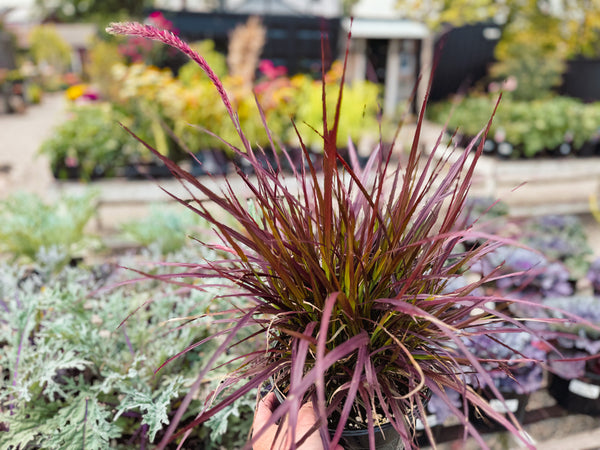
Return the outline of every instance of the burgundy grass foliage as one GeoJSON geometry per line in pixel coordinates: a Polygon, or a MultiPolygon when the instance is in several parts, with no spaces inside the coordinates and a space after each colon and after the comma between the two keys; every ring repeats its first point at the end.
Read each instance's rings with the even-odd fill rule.
{"type": "MultiPolygon", "coordinates": [[[[214,316],[230,325],[217,352],[211,356],[169,427],[158,448],[184,436],[190,430],[251,391],[275,385],[286,396],[264,429],[287,415],[293,430],[301,403],[313,398],[319,419],[318,427],[326,449],[337,446],[345,429],[366,424],[372,449],[379,425],[388,421],[401,436],[407,448],[413,448],[414,421],[425,416],[425,405],[430,392],[440,397],[465,426],[466,433],[475,437],[483,448],[486,444],[466,416],[468,401],[502,424],[529,446],[514,415],[500,415],[466,382],[474,372],[487,384],[498,398],[503,399],[488,373],[466,344],[469,337],[508,331],[497,322],[508,323],[515,332],[527,330],[526,325],[488,306],[507,299],[483,296],[478,289],[499,274],[495,271],[447,292],[446,285],[503,242],[491,238],[475,249],[467,250],[461,244],[486,235],[458,226],[482,147],[471,144],[451,162],[452,149],[443,149],[441,135],[434,149],[427,155],[419,141],[425,111],[422,107],[409,153],[396,161],[397,150],[384,151],[381,141],[363,168],[349,166],[336,148],[337,126],[342,111],[343,80],[331,124],[327,119],[325,92],[323,88],[323,173],[316,172],[302,143],[307,169],[298,169],[292,179],[282,177],[280,167],[263,167],[245,136],[222,84],[201,56],[171,33],[135,23],[111,24],[109,33],[142,36],[177,48],[199,64],[213,83],[245,145],[242,149],[231,147],[254,167],[254,177],[237,170],[237,175],[251,196],[252,209],[225,177],[218,191],[207,180],[197,179],[144,142],[145,146],[161,159],[186,189],[187,198],[167,194],[209,222],[223,242],[217,248],[228,256],[219,261],[199,262],[195,267],[182,266],[182,277],[226,278],[243,292],[235,303],[214,316]],[[250,329],[258,350],[231,361],[231,374],[206,401],[205,409],[177,431],[186,407],[219,357],[245,338],[239,337],[242,329],[250,329]],[[463,408],[457,408],[447,393],[458,392],[464,400],[463,408]],[[229,217],[226,222],[213,212],[215,206],[229,217]]],[[[303,436],[292,436],[294,450],[303,436]]],[[[253,439],[259,438],[264,430],[254,430],[253,439]]],[[[351,160],[358,161],[352,145],[351,160]]],[[[429,426],[425,422],[427,435],[433,439],[429,426]]],[[[289,159],[286,148],[280,150],[289,159]]]]}

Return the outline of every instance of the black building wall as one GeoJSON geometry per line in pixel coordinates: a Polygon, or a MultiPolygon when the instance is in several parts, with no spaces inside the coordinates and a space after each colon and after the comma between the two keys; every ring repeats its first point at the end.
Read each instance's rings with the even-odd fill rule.
{"type": "Polygon", "coordinates": [[[439,52],[438,65],[433,77],[432,86],[430,97],[432,101],[442,100],[455,93],[468,89],[486,76],[489,65],[494,61],[494,50],[498,40],[486,37],[486,29],[494,28],[499,31],[497,25],[483,24],[476,24],[451,29],[437,38],[435,44],[435,53],[439,52]]]}
{"type": "MultiPolygon", "coordinates": [[[[321,35],[325,36],[328,42],[329,49],[326,60],[326,69],[337,56],[340,19],[327,19],[310,16],[284,16],[266,15],[260,17],[267,30],[267,35],[261,58],[272,60],[275,65],[284,65],[290,74],[302,72],[312,72],[318,75],[321,65],[321,35]]],[[[185,40],[192,41],[210,39],[214,41],[217,50],[226,53],[229,34],[238,25],[246,22],[249,14],[209,13],[201,13],[162,11],[166,18],[171,21],[180,34],[185,40]]]]}

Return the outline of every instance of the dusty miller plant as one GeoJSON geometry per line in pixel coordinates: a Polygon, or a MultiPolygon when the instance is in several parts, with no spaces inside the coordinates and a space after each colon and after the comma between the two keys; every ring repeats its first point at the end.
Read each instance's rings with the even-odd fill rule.
{"type": "MultiPolygon", "coordinates": [[[[203,338],[220,327],[207,318],[197,319],[195,327],[180,327],[181,321],[170,319],[203,314],[214,307],[214,299],[226,291],[221,287],[190,291],[171,284],[146,282],[130,283],[131,275],[110,266],[65,268],[49,273],[43,268],[1,264],[0,269],[0,358],[2,362],[2,377],[0,393],[0,449],[29,448],[144,449],[161,440],[170,420],[201,367],[202,352],[190,352],[156,374],[155,369],[171,355],[171,351],[203,338]],[[121,323],[133,307],[138,310],[134,320],[121,323]],[[127,285],[115,289],[120,282],[127,285]]],[[[209,450],[242,446],[253,416],[254,398],[248,395],[235,405],[224,409],[190,436],[190,445],[209,450]]],[[[172,255],[180,262],[197,260],[201,255],[197,249],[172,255]]],[[[220,376],[218,372],[202,382],[202,392],[216,385],[220,376]]],[[[120,263],[134,267],[141,265],[140,256],[120,259],[120,263]]],[[[168,261],[161,267],[154,267],[151,273],[165,275],[170,271],[168,261]]],[[[160,258],[158,254],[144,254],[142,258],[160,258]]],[[[208,351],[218,345],[213,342],[201,350],[208,351]]],[[[192,406],[201,407],[200,400],[194,400],[192,406]]]]}

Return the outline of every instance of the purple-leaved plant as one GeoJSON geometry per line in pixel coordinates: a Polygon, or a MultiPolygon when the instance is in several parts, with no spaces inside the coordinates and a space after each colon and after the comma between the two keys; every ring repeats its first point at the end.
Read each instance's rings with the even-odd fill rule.
{"type": "MultiPolygon", "coordinates": [[[[288,434],[292,450],[307,437],[294,435],[300,405],[312,398],[318,419],[317,426],[325,448],[334,448],[348,427],[356,426],[357,414],[366,425],[370,447],[375,448],[375,434],[382,422],[389,422],[402,438],[407,449],[413,447],[414,417],[425,417],[425,402],[430,393],[437,396],[460,420],[467,432],[486,448],[486,444],[466,416],[466,406],[456,407],[451,390],[510,430],[529,446],[514,415],[501,416],[465,382],[467,373],[476,373],[498,398],[502,396],[481,361],[465,344],[464,337],[496,332],[495,323],[502,320],[514,326],[515,333],[527,327],[488,305],[507,299],[483,296],[477,289],[497,274],[494,270],[477,280],[452,285],[451,281],[502,243],[472,229],[456,229],[482,148],[471,143],[452,163],[439,147],[442,135],[429,155],[423,154],[420,138],[425,108],[420,111],[411,148],[403,165],[393,163],[392,150],[385,152],[380,142],[363,169],[358,166],[356,153],[350,144],[352,167],[342,158],[336,146],[344,79],[340,83],[336,109],[328,111],[323,87],[323,123],[317,133],[322,137],[323,169],[319,174],[312,164],[302,135],[298,135],[306,162],[291,180],[282,177],[277,153],[275,167],[262,165],[255,150],[246,138],[224,88],[204,59],[173,34],[136,23],[111,24],[110,33],[147,37],[175,47],[197,62],[213,83],[241,139],[242,148],[226,144],[255,169],[253,178],[238,170],[237,175],[250,195],[251,209],[227,178],[222,180],[224,188],[215,188],[212,182],[196,178],[144,143],[164,163],[187,190],[185,198],[167,193],[210,223],[223,243],[213,247],[230,254],[222,260],[183,265],[178,281],[171,276],[164,279],[194,289],[190,277],[226,278],[243,290],[240,301],[228,297],[233,306],[212,314],[213,318],[229,325],[215,354],[207,355],[205,365],[171,422],[158,448],[163,449],[173,439],[185,440],[186,433],[251,391],[274,383],[285,396],[263,429],[253,431],[253,440],[287,415],[290,427],[280,432],[288,434]],[[255,352],[231,358],[231,373],[208,398],[204,409],[177,430],[204,378],[219,359],[243,339],[239,333],[249,327],[259,347],[255,352]],[[479,247],[464,251],[462,243],[485,238],[479,247]]],[[[278,141],[264,125],[274,150],[278,141]]],[[[202,344],[198,341],[179,353],[176,357],[202,344]]],[[[511,358],[496,363],[505,368],[511,358]]],[[[426,433],[433,440],[430,428],[426,423],[426,433]]],[[[290,158],[283,147],[281,158],[290,158]]]]}
{"type": "Polygon", "coordinates": [[[551,318],[560,319],[567,319],[568,323],[560,322],[554,323],[550,322],[546,324],[550,332],[548,338],[554,338],[560,353],[554,353],[549,357],[550,369],[565,379],[579,378],[584,375],[586,364],[594,358],[596,362],[600,356],[600,332],[597,327],[600,323],[600,297],[575,295],[574,296],[546,298],[543,303],[547,307],[545,311],[551,318]]]}
{"type": "Polygon", "coordinates": [[[586,277],[590,282],[592,286],[593,290],[596,295],[600,295],[600,258],[597,258],[591,263],[587,273],[586,277]]]}
{"type": "MultiPolygon", "coordinates": [[[[474,335],[469,338],[468,345],[476,355],[484,361],[483,365],[491,376],[495,386],[503,393],[529,394],[539,389],[542,385],[543,371],[541,364],[531,364],[531,361],[545,362],[547,345],[540,339],[531,334],[511,326],[506,327],[499,324],[496,328],[496,332],[486,330],[486,334],[474,335]],[[508,361],[508,368],[504,363],[508,361]]],[[[475,376],[481,387],[486,386],[486,382],[475,376]]]]}
{"type": "Polygon", "coordinates": [[[505,245],[496,249],[486,255],[472,267],[473,271],[486,275],[496,271],[499,275],[494,283],[504,296],[512,298],[520,298],[537,301],[549,296],[561,296],[573,294],[573,289],[569,281],[569,273],[562,263],[556,262],[550,262],[542,253],[526,248],[505,245]]]}
{"type": "Polygon", "coordinates": [[[582,222],[575,216],[565,215],[546,215],[527,221],[524,226],[522,240],[526,244],[544,254],[548,259],[562,262],[568,268],[571,279],[576,280],[585,276],[589,266],[588,257],[592,254],[582,222]]]}

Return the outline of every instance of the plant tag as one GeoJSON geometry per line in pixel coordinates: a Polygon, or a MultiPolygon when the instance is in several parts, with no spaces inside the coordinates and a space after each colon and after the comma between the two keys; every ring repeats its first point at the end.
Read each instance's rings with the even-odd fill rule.
{"type": "MultiPolygon", "coordinates": [[[[437,419],[435,415],[428,415],[426,418],[427,424],[428,424],[430,428],[436,426],[437,424],[437,419]]],[[[419,431],[426,429],[421,419],[417,418],[415,426],[415,430],[419,431]]]]}
{"type": "Polygon", "coordinates": [[[497,412],[503,414],[509,412],[514,413],[518,410],[519,403],[518,399],[505,399],[504,403],[498,399],[491,399],[489,403],[492,409],[497,412]]]}
{"type": "Polygon", "coordinates": [[[590,399],[598,399],[600,396],[600,386],[586,383],[580,380],[574,379],[569,382],[569,391],[577,395],[590,399]]]}

